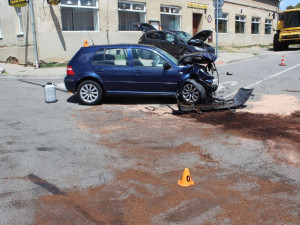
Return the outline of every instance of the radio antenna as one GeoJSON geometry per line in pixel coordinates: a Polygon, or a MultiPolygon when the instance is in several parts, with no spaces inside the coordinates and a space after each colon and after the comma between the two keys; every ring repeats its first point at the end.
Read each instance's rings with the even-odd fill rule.
{"type": "Polygon", "coordinates": [[[92,38],[91,37],[89,31],[88,34],[90,38],[93,45],[95,45],[92,38]]]}

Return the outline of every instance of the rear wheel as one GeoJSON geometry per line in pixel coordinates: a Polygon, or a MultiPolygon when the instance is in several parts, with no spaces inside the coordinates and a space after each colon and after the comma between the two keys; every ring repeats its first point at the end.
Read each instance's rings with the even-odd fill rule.
{"type": "Polygon", "coordinates": [[[79,85],[78,90],[78,95],[81,102],[82,103],[88,105],[93,105],[98,103],[102,100],[103,94],[103,90],[101,86],[96,82],[91,80],[86,80],[79,85]]]}
{"type": "Polygon", "coordinates": [[[183,86],[181,94],[181,97],[184,102],[188,104],[195,104],[200,102],[206,99],[206,92],[203,86],[195,81],[196,80],[188,80],[183,86]]]}

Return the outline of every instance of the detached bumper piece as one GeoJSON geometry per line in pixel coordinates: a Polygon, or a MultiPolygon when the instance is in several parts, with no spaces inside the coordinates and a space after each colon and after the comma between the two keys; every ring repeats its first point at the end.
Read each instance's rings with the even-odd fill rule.
{"type": "Polygon", "coordinates": [[[198,104],[186,104],[181,101],[179,97],[177,97],[177,105],[179,109],[179,111],[184,112],[186,112],[195,111],[200,113],[202,111],[216,110],[227,109],[231,111],[233,111],[238,108],[241,108],[251,95],[254,89],[250,89],[240,88],[233,99],[227,100],[214,98],[212,103],[198,104]]]}

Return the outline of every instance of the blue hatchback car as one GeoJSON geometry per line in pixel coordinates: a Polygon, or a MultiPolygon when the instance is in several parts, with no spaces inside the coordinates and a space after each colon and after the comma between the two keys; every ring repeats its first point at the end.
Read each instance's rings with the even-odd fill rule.
{"type": "MultiPolygon", "coordinates": [[[[210,75],[206,66],[201,66],[200,64],[182,63],[166,52],[154,46],[134,44],[120,44],[116,45],[95,45],[87,47],[82,47],[73,57],[70,61],[67,67],[67,75],[64,80],[66,88],[69,92],[77,93],[81,103],[89,105],[97,104],[102,100],[104,96],[113,95],[164,96],[175,96],[179,93],[182,100],[187,103],[193,104],[201,101],[205,101],[207,93],[214,89],[213,80],[214,76],[210,75]],[[149,56],[146,60],[142,55],[146,50],[149,56]]],[[[202,54],[202,58],[209,57],[211,62],[215,60],[215,55],[206,54],[202,54]]]]}

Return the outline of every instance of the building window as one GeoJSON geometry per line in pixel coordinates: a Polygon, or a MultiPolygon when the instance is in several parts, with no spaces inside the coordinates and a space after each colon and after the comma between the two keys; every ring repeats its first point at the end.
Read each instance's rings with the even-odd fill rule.
{"type": "Polygon", "coordinates": [[[251,28],[251,34],[259,34],[260,19],[260,18],[253,17],[252,19],[251,28]]]}
{"type": "Polygon", "coordinates": [[[227,30],[228,24],[228,14],[222,13],[222,15],[219,15],[218,22],[218,32],[221,33],[226,33],[229,31],[227,30]]]}
{"type": "Polygon", "coordinates": [[[22,35],[24,34],[23,29],[23,22],[21,8],[17,8],[16,6],[15,10],[16,9],[17,16],[18,28],[17,35],[22,35]]]}
{"type": "Polygon", "coordinates": [[[181,12],[180,7],[170,6],[166,6],[162,5],[160,8],[161,18],[161,26],[163,30],[180,30],[180,24],[181,12]]]}
{"type": "Polygon", "coordinates": [[[95,31],[99,30],[98,13],[98,0],[61,0],[61,10],[62,26],[62,30],[65,31],[95,31]]]}
{"type": "Polygon", "coordinates": [[[265,19],[265,34],[271,34],[272,28],[272,20],[268,19],[265,19]]]}
{"type": "Polygon", "coordinates": [[[118,7],[119,27],[119,31],[137,31],[138,29],[134,24],[134,23],[141,22],[145,22],[146,10],[146,8],[145,3],[119,1],[118,3],[118,7]]]}
{"type": "Polygon", "coordinates": [[[245,28],[246,18],[245,16],[237,15],[235,17],[235,33],[245,33],[245,28]]]}

